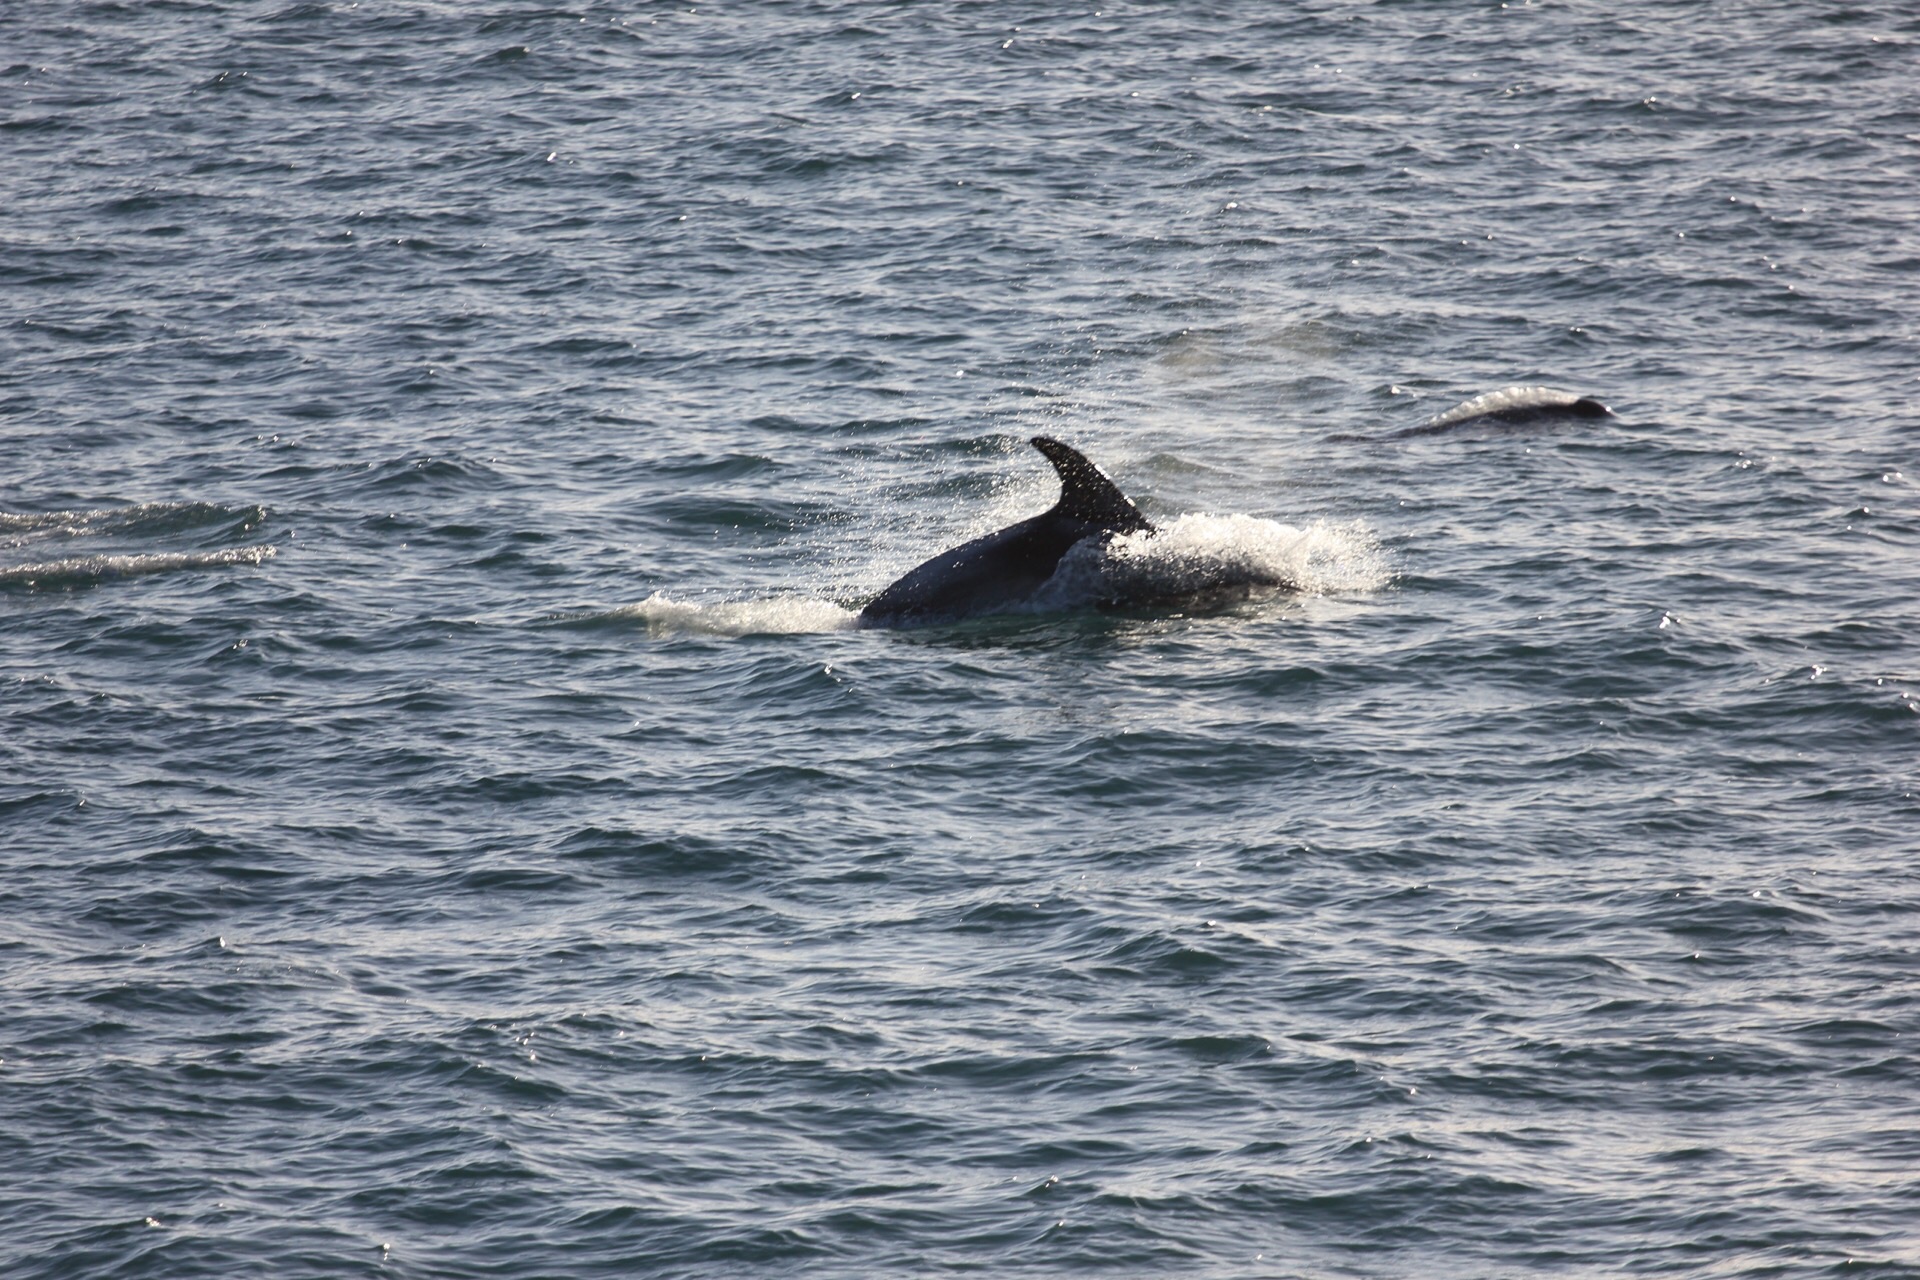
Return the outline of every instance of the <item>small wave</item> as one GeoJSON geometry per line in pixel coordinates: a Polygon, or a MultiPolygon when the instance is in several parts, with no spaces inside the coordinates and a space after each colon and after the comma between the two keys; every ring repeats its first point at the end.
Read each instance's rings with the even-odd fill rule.
{"type": "Polygon", "coordinates": [[[355,465],[356,483],[378,491],[410,491],[420,489],[444,492],[472,492],[489,490],[499,482],[499,473],[485,462],[461,457],[414,455],[355,465]]]}
{"type": "Polygon", "coordinates": [[[41,512],[0,512],[0,535],[77,537],[127,533],[169,533],[238,521],[242,528],[252,528],[266,519],[266,510],[258,505],[237,507],[205,502],[151,502],[111,508],[41,512]]]}
{"type": "Polygon", "coordinates": [[[1244,515],[1185,514],[1155,532],[1116,537],[1104,544],[1088,541],[1073,549],[1034,602],[1038,608],[1057,609],[1093,604],[1142,603],[1267,587],[1304,595],[1323,595],[1376,589],[1390,580],[1385,558],[1373,536],[1362,525],[1316,522],[1304,528],[1244,515]]]}
{"type": "Polygon", "coordinates": [[[574,622],[643,623],[651,635],[682,634],[734,636],[812,633],[854,629],[859,615],[829,601],[800,597],[705,603],[675,600],[660,592],[640,601],[574,622]]]}
{"type": "Polygon", "coordinates": [[[277,553],[273,545],[257,545],[206,552],[116,554],[75,557],[38,563],[0,567],[0,589],[37,589],[82,586],[112,579],[182,570],[239,565],[258,565],[277,553]]]}

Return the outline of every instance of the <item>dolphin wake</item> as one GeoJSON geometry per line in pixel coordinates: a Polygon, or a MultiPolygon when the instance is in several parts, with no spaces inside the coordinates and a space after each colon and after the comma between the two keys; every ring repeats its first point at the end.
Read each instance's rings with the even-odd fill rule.
{"type": "MultiPolygon", "coordinates": [[[[1385,555],[1371,533],[1360,523],[1315,522],[1303,528],[1245,515],[1187,514],[1163,524],[1157,532],[1088,540],[1071,549],[1039,592],[981,616],[1039,615],[1186,601],[1207,605],[1271,595],[1319,596],[1373,591],[1392,580],[1385,555]]],[[[640,601],[600,612],[553,620],[569,626],[643,627],[650,636],[687,635],[733,637],[818,633],[858,629],[862,624],[858,608],[807,595],[737,600],[692,601],[657,592],[640,601]]]]}
{"type": "Polygon", "coordinates": [[[684,634],[734,637],[812,633],[854,629],[859,615],[830,601],[798,596],[748,600],[699,602],[675,599],[658,592],[641,601],[584,618],[569,619],[575,624],[643,625],[650,635],[684,634]]]}

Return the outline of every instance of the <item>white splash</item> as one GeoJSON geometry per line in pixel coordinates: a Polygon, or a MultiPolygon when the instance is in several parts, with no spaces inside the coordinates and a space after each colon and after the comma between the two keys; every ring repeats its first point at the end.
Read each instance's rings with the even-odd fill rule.
{"type": "Polygon", "coordinates": [[[758,600],[701,602],[677,600],[657,592],[644,600],[594,616],[610,622],[640,622],[651,635],[689,634],[731,636],[796,634],[850,630],[857,626],[858,614],[829,601],[803,597],[782,597],[758,600]]]}
{"type": "Polygon", "coordinates": [[[1377,589],[1391,578],[1375,538],[1362,525],[1316,522],[1304,528],[1244,515],[1188,514],[1162,525],[1157,532],[1082,543],[1070,552],[1034,603],[1041,608],[1066,608],[1088,603],[1141,602],[1268,588],[1304,595],[1321,595],[1377,589]]]}

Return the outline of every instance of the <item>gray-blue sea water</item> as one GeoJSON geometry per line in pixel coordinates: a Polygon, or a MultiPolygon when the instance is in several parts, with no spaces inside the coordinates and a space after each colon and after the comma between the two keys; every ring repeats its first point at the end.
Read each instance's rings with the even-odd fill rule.
{"type": "Polygon", "coordinates": [[[1920,1275],[1920,19],[1908,3],[1002,3],[6,2],[0,33],[0,1275],[51,1277],[1189,1276],[1343,1277],[1920,1275]],[[1053,500],[1036,432],[1083,448],[1170,534],[1162,560],[1284,563],[1297,587],[1105,609],[1067,591],[1017,613],[909,630],[855,629],[851,611],[916,561],[1053,500]],[[1599,396],[1618,418],[1381,438],[1512,384],[1599,396]]]}

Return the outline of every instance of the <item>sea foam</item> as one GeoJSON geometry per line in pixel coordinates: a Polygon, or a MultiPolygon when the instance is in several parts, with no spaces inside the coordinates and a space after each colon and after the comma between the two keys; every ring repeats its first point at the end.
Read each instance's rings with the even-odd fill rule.
{"type": "Polygon", "coordinates": [[[679,600],[658,592],[641,601],[593,616],[596,621],[642,623],[654,635],[691,634],[730,636],[794,634],[848,630],[857,625],[858,613],[826,600],[795,596],[749,600],[702,602],[679,600]]]}

